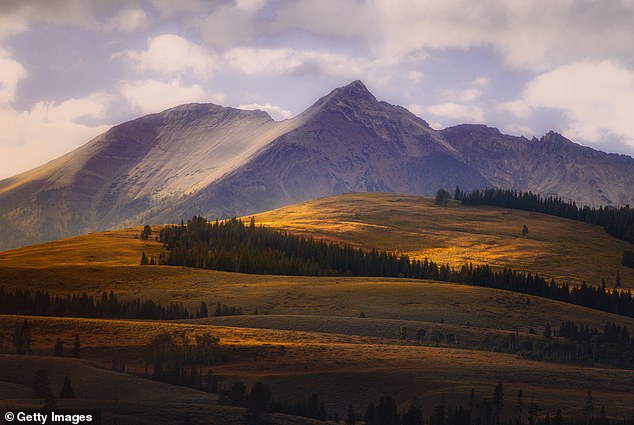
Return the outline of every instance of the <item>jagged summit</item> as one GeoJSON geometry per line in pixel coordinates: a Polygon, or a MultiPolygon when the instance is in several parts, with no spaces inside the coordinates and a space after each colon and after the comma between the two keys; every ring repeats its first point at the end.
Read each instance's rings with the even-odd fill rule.
{"type": "Polygon", "coordinates": [[[360,100],[372,102],[376,102],[377,101],[375,97],[367,88],[364,83],[360,80],[356,80],[351,83],[345,86],[340,87],[336,89],[331,92],[338,97],[348,98],[356,100],[360,100]]]}
{"type": "Polygon", "coordinates": [[[321,98],[305,112],[308,112],[324,108],[334,108],[347,107],[349,108],[366,107],[379,103],[375,97],[359,79],[349,84],[332,90],[329,94],[321,98]]]}

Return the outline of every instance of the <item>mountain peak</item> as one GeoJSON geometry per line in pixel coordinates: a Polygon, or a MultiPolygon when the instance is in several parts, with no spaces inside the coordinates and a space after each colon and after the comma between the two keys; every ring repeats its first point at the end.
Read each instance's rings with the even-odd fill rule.
{"type": "Polygon", "coordinates": [[[356,80],[345,86],[334,89],[331,93],[334,97],[341,98],[341,97],[348,98],[354,100],[362,100],[372,102],[376,102],[376,98],[374,96],[367,88],[361,80],[356,80]]]}

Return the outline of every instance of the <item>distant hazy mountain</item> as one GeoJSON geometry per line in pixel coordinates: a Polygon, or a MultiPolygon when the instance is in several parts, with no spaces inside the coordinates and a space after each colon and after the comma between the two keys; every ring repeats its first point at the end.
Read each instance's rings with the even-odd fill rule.
{"type": "Polygon", "coordinates": [[[213,218],[247,214],[330,194],[357,191],[386,191],[431,195],[440,187],[452,190],[456,185],[469,189],[498,186],[558,195],[588,205],[632,204],[634,199],[634,159],[623,155],[608,154],[575,144],[555,133],[550,133],[538,141],[504,135],[496,129],[478,125],[463,125],[436,131],[404,108],[377,101],[359,80],[335,90],[293,119],[277,122],[261,111],[246,111],[209,104],[184,105],[118,125],[78,149],[43,166],[0,182],[0,249],[109,228],[152,222],[173,222],[199,213],[213,218]]]}

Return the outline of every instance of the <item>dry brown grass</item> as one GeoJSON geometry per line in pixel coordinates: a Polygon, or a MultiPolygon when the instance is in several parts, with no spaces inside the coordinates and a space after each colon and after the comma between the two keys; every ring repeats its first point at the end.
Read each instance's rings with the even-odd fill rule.
{"type": "Polygon", "coordinates": [[[0,279],[5,282],[4,287],[10,289],[16,287],[33,290],[45,289],[52,293],[72,294],[84,291],[95,295],[112,290],[120,297],[150,299],[164,303],[182,302],[193,314],[204,300],[213,312],[215,302],[241,307],[247,315],[256,311],[262,314],[356,317],[362,312],[369,318],[404,320],[438,323],[442,319],[448,324],[497,329],[528,331],[531,326],[540,331],[547,321],[556,326],[570,319],[601,329],[607,320],[623,323],[634,330],[634,319],[592,310],[537,297],[532,297],[513,292],[462,285],[417,280],[378,278],[303,277],[252,275],[162,266],[135,266],[118,268],[109,267],[44,269],[0,269],[0,279]]]}
{"type": "MultiPolygon", "coordinates": [[[[634,371],[576,366],[522,360],[510,355],[461,349],[397,344],[394,340],[325,333],[130,321],[105,321],[78,319],[53,319],[29,317],[36,350],[52,349],[52,335],[63,333],[69,337],[80,332],[84,349],[84,357],[102,364],[107,361],[106,356],[117,354],[128,364],[141,370],[144,366],[139,361],[139,347],[157,332],[186,333],[211,333],[221,338],[221,342],[236,354],[232,360],[213,367],[214,373],[226,380],[242,380],[250,384],[258,380],[268,382],[276,394],[286,399],[316,393],[327,401],[329,409],[343,412],[349,401],[359,408],[370,400],[375,400],[382,394],[391,394],[404,406],[413,394],[425,401],[427,413],[442,395],[465,400],[471,388],[475,388],[479,397],[489,397],[496,382],[503,381],[508,400],[522,387],[527,401],[532,399],[552,415],[554,407],[564,407],[566,414],[582,412],[587,388],[592,389],[596,402],[605,405],[610,416],[618,411],[620,415],[634,414],[634,395],[631,391],[634,380],[634,371]],[[281,354],[279,346],[285,346],[285,355],[281,354]],[[111,347],[116,341],[115,352],[111,347]]],[[[147,396],[126,384],[112,381],[123,389],[119,394],[130,394],[129,401],[141,400],[147,396]]],[[[20,322],[23,317],[1,316],[0,324],[3,333],[20,322]]],[[[101,399],[99,391],[108,392],[109,381],[105,380],[91,389],[96,399],[101,399]]],[[[172,390],[165,389],[166,399],[172,398],[172,390]]],[[[110,394],[103,397],[108,400],[118,396],[110,394]]],[[[164,396],[159,391],[156,401],[164,396]]]]}
{"type": "Polygon", "coordinates": [[[143,250],[149,255],[158,256],[162,246],[153,239],[162,226],[153,226],[154,233],[150,241],[137,238],[143,227],[131,228],[83,235],[6,251],[0,252],[0,267],[33,268],[41,268],[79,266],[79,267],[94,266],[112,267],[117,266],[134,266],[139,264],[143,250]]]}
{"type": "Polygon", "coordinates": [[[455,202],[446,207],[435,206],[432,199],[406,195],[379,193],[337,195],[307,202],[256,215],[257,222],[295,232],[344,241],[365,248],[376,248],[402,252],[416,258],[429,258],[435,261],[458,266],[470,262],[537,272],[553,277],[579,282],[585,280],[599,284],[604,277],[608,285],[613,285],[617,268],[621,273],[623,284],[634,288],[634,270],[622,266],[620,262],[624,249],[634,249],[633,245],[609,236],[601,227],[541,214],[500,208],[463,206],[455,202]],[[523,237],[521,230],[525,223],[529,229],[528,237],[523,237]]]}
{"type": "MultiPolygon", "coordinates": [[[[580,414],[589,387],[598,403],[605,404],[609,415],[634,414],[634,371],[576,366],[520,360],[513,356],[452,347],[416,346],[412,340],[415,329],[440,330],[458,335],[462,347],[475,347],[484,335],[517,330],[525,334],[531,326],[540,332],[547,321],[556,327],[562,322],[570,320],[600,329],[609,319],[634,330],[634,320],[544,299],[499,290],[417,280],[369,278],[261,276],[162,266],[139,266],[141,251],[158,256],[162,244],[135,238],[141,228],[88,235],[0,253],[0,283],[3,288],[42,289],[58,294],[115,292],[120,297],[183,303],[193,313],[202,301],[240,306],[248,315],[257,309],[258,315],[202,319],[182,323],[136,321],[29,317],[36,353],[51,354],[56,338],[63,338],[69,348],[75,335],[80,335],[84,357],[107,369],[116,355],[135,373],[142,373],[146,366],[142,348],[152,336],[166,331],[191,338],[198,333],[213,333],[233,355],[232,360],[212,369],[226,380],[267,381],[278,395],[288,400],[316,393],[327,400],[329,409],[344,413],[349,400],[358,410],[384,393],[394,396],[403,408],[414,394],[423,400],[427,415],[441,395],[466,402],[472,387],[480,398],[489,397],[496,382],[503,380],[508,401],[522,388],[528,402],[535,401],[547,410],[561,405],[567,413],[580,414]],[[410,342],[402,346],[395,338],[398,326],[408,327],[410,342]]],[[[435,207],[429,199],[391,194],[349,194],[313,201],[259,215],[260,222],[308,235],[352,243],[358,246],[395,250],[457,265],[469,261],[523,269],[575,280],[611,277],[619,267],[625,285],[634,284],[634,272],[618,266],[625,242],[611,238],[599,227],[526,212],[488,208],[471,208],[453,204],[446,208],[435,207]],[[531,229],[528,237],[522,238],[520,230],[524,223],[531,229]]],[[[160,403],[158,423],[181,422],[176,412],[199,407],[197,400],[170,403],[168,398],[146,401],[134,399],[137,390],[107,376],[102,388],[124,388],[118,394],[133,394],[125,408],[138,413],[160,403]]],[[[11,334],[24,317],[0,316],[0,341],[4,352],[10,349],[11,334]]],[[[0,377],[0,396],[25,393],[25,386],[0,377]]],[[[226,423],[233,423],[242,413],[210,408],[209,418],[226,416],[226,423]]],[[[19,371],[18,361],[31,362],[15,356],[11,368],[19,371]]],[[[57,359],[50,359],[53,368],[63,369],[57,359]]],[[[84,368],[69,360],[69,370],[84,368]]],[[[119,403],[104,397],[104,407],[119,403]]],[[[0,371],[4,366],[8,357],[1,357],[0,371]]],[[[164,390],[170,399],[173,390],[164,390]]]]}
{"type": "MultiPolygon", "coordinates": [[[[163,425],[182,424],[186,415],[195,423],[208,423],[234,425],[245,424],[245,409],[216,405],[217,395],[202,392],[183,387],[178,387],[145,379],[128,374],[114,372],[96,367],[92,362],[84,360],[35,356],[6,355],[0,355],[0,408],[38,408],[44,405],[43,400],[33,398],[32,391],[29,387],[37,369],[45,370],[51,388],[56,396],[61,390],[65,376],[69,376],[77,399],[56,399],[58,408],[91,409],[102,409],[102,424],[130,424],[149,423],[163,425]]],[[[296,425],[308,423],[318,423],[281,415],[271,415],[271,422],[281,425],[296,425]]]]}

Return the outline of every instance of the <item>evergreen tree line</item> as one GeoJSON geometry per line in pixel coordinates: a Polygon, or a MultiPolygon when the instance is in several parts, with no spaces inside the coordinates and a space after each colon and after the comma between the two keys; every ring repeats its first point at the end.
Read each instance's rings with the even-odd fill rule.
{"type": "Polygon", "coordinates": [[[617,366],[621,368],[634,368],[634,339],[630,335],[627,327],[607,322],[602,332],[597,329],[582,325],[578,325],[573,322],[563,322],[558,330],[553,331],[549,323],[545,326],[543,338],[533,338],[515,333],[511,333],[504,335],[489,335],[480,342],[480,348],[490,351],[496,351],[514,354],[523,358],[569,363],[593,364],[607,364],[617,366]]]}
{"type": "Polygon", "coordinates": [[[619,208],[607,207],[592,208],[587,206],[580,207],[574,202],[566,201],[559,197],[546,197],[530,192],[524,192],[508,189],[495,189],[475,190],[469,193],[462,192],[457,186],[454,197],[465,205],[484,205],[537,212],[602,226],[606,232],[615,237],[634,244],[634,210],[627,205],[619,208]]]}
{"type": "Polygon", "coordinates": [[[160,255],[162,264],[203,268],[246,273],[294,275],[328,275],[382,277],[402,277],[452,282],[508,290],[552,299],[634,318],[634,296],[631,291],[619,291],[606,289],[605,285],[594,287],[585,283],[578,285],[548,281],[537,273],[519,272],[506,268],[500,271],[493,271],[489,265],[465,265],[457,268],[427,260],[412,260],[407,256],[374,249],[368,252],[345,245],[313,240],[291,235],[286,232],[255,225],[253,219],[246,226],[239,218],[225,221],[207,222],[203,217],[194,217],[188,223],[164,228],[160,234],[160,239],[169,251],[160,255]]]}
{"type": "MultiPolygon", "coordinates": [[[[171,320],[209,317],[209,310],[206,302],[201,302],[201,306],[193,316],[179,303],[174,303],[164,306],[159,302],[138,299],[130,300],[121,300],[112,292],[108,293],[103,292],[101,297],[97,299],[84,293],[78,295],[52,296],[46,291],[38,290],[35,294],[18,289],[13,293],[0,288],[0,314],[30,315],[39,316],[132,319],[171,320]]],[[[212,315],[219,316],[241,315],[244,311],[239,307],[217,303],[212,315]]]]}
{"type": "Polygon", "coordinates": [[[121,300],[112,292],[108,293],[103,292],[101,297],[97,299],[84,293],[80,295],[52,296],[47,292],[39,290],[34,294],[30,292],[17,289],[13,293],[0,288],[0,313],[5,314],[66,317],[142,319],[170,320],[190,318],[190,315],[181,303],[164,306],[157,302],[139,299],[129,300],[121,300]]]}
{"type": "Polygon", "coordinates": [[[626,250],[625,249],[622,259],[622,264],[627,267],[634,268],[634,251],[626,250]]]}

